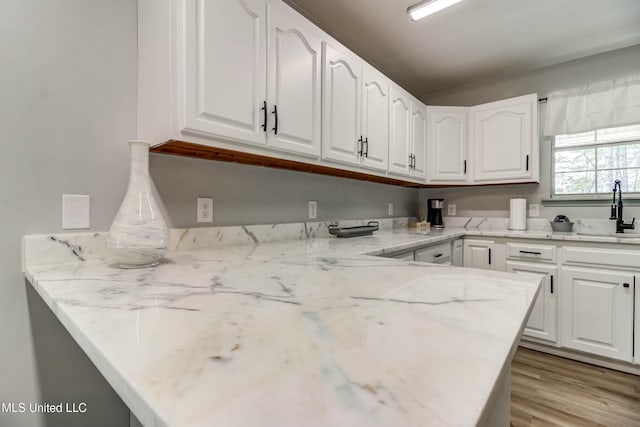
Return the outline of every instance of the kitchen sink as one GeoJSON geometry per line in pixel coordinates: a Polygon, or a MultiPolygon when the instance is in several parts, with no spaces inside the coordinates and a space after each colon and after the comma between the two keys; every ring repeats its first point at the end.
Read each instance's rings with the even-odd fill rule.
{"type": "Polygon", "coordinates": [[[626,238],[640,238],[640,233],[594,233],[582,232],[578,232],[575,234],[584,236],[601,237],[605,237],[626,238]]]}

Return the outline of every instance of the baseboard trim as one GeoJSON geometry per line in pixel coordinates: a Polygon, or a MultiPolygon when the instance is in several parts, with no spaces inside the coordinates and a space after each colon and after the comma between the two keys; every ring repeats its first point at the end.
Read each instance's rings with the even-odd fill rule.
{"type": "Polygon", "coordinates": [[[636,365],[626,362],[603,358],[598,356],[588,354],[575,351],[569,349],[553,347],[552,346],[521,340],[519,344],[520,347],[526,348],[582,362],[628,373],[640,376],[640,365],[636,365]]]}

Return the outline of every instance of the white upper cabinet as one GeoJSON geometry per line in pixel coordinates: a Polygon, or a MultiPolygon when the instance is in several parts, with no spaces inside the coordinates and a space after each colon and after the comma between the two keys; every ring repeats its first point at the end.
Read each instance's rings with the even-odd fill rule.
{"type": "Polygon", "coordinates": [[[380,172],[387,172],[389,149],[389,119],[390,81],[383,75],[343,48],[336,48],[331,43],[324,42],[323,115],[322,159],[360,166],[380,172]]]}
{"type": "Polygon", "coordinates": [[[269,53],[267,86],[268,90],[267,104],[272,108],[269,119],[270,129],[267,129],[269,146],[291,152],[316,156],[320,156],[321,114],[321,41],[315,34],[311,25],[298,14],[280,3],[269,3],[269,53]]]}
{"type": "Polygon", "coordinates": [[[369,65],[365,64],[363,68],[362,107],[362,133],[364,139],[362,145],[362,166],[368,168],[381,171],[387,171],[388,165],[389,130],[389,81],[386,77],[369,65]]]}
{"type": "Polygon", "coordinates": [[[389,122],[390,120],[389,157],[389,172],[405,176],[411,176],[413,164],[413,154],[411,150],[411,96],[403,90],[393,84],[390,89],[389,122]]]}
{"type": "Polygon", "coordinates": [[[467,170],[469,163],[467,156],[467,133],[468,107],[450,107],[428,106],[428,152],[427,157],[429,166],[428,181],[435,183],[466,183],[468,174],[467,170]]]}
{"type": "Polygon", "coordinates": [[[389,151],[389,173],[410,178],[418,182],[425,183],[425,167],[427,132],[427,117],[426,106],[398,86],[392,84],[390,91],[390,128],[389,151]]]}
{"type": "Polygon", "coordinates": [[[362,79],[362,63],[360,59],[346,51],[340,50],[325,42],[323,46],[323,62],[324,66],[323,75],[322,154],[321,158],[353,165],[359,165],[361,157],[359,153],[361,142],[361,101],[362,79]]]}
{"type": "Polygon", "coordinates": [[[428,129],[427,120],[427,110],[425,105],[413,98],[411,102],[411,149],[413,156],[412,176],[424,183],[426,176],[426,165],[427,135],[428,129]]]}
{"type": "MultiPolygon", "coordinates": [[[[176,101],[173,107],[181,118],[180,132],[215,138],[210,144],[218,145],[218,140],[257,144],[267,148],[319,158],[321,145],[321,41],[316,28],[283,3],[264,0],[218,0],[211,2],[200,0],[174,0],[172,4],[184,34],[184,43],[179,43],[180,31],[176,30],[175,58],[184,60],[184,67],[178,66],[176,70],[185,75],[177,77],[176,101]]],[[[149,42],[142,36],[143,46],[149,42]]]]}
{"type": "Polygon", "coordinates": [[[184,130],[216,136],[223,136],[237,141],[266,144],[261,108],[266,99],[266,0],[219,0],[214,3],[201,0],[184,1],[184,32],[186,39],[184,45],[184,85],[184,130]]]}
{"type": "Polygon", "coordinates": [[[537,94],[532,94],[471,107],[471,119],[472,133],[471,144],[473,148],[473,174],[474,182],[502,182],[539,181],[538,151],[537,94]]]}

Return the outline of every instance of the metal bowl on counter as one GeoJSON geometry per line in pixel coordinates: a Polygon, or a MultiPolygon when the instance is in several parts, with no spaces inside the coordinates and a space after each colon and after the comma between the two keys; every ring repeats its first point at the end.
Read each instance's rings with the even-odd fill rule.
{"type": "Polygon", "coordinates": [[[574,223],[570,221],[568,217],[564,215],[557,215],[552,222],[551,220],[550,223],[553,232],[571,232],[573,228],[574,223]]]}

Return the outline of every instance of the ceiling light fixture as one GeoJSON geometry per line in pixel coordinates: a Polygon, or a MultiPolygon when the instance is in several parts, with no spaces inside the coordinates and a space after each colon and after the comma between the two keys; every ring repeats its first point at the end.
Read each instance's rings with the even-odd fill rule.
{"type": "Polygon", "coordinates": [[[427,0],[412,6],[407,9],[407,13],[410,15],[412,20],[416,21],[462,1],[463,0],[427,0]]]}

